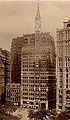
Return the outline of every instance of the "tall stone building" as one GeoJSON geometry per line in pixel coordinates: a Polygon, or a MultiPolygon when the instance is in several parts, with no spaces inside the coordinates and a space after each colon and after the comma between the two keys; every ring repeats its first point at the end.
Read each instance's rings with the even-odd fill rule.
{"type": "Polygon", "coordinates": [[[21,105],[25,105],[29,107],[30,108],[34,108],[36,109],[42,107],[52,109],[56,107],[56,64],[55,47],[55,43],[53,37],[48,33],[43,33],[42,30],[42,23],[39,8],[39,4],[38,6],[37,13],[35,19],[35,33],[33,34],[25,34],[21,37],[16,38],[12,40],[11,49],[11,82],[17,84],[21,83],[21,90],[20,94],[21,98],[20,99],[21,105]]]}
{"type": "Polygon", "coordinates": [[[6,85],[10,80],[10,52],[7,51],[0,48],[0,101],[3,103],[5,101],[6,91],[6,85]]]}
{"type": "Polygon", "coordinates": [[[34,109],[43,108],[52,109],[56,107],[56,64],[55,47],[54,40],[52,36],[48,33],[42,33],[42,23],[40,14],[39,10],[39,6],[38,4],[37,15],[36,13],[35,24],[35,34],[24,35],[23,45],[22,45],[21,62],[21,105],[25,105],[29,107],[30,108],[36,108],[34,109]]]}
{"type": "Polygon", "coordinates": [[[57,110],[60,109],[64,110],[66,109],[70,109],[70,20],[66,21],[68,22],[62,22],[64,23],[64,27],[61,29],[57,29],[57,110]]]}

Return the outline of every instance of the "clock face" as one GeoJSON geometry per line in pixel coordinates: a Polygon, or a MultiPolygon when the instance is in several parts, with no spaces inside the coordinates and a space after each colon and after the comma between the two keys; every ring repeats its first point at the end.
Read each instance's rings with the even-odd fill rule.
{"type": "Polygon", "coordinates": [[[41,23],[38,21],[37,21],[35,26],[36,30],[41,30],[41,23]]]}
{"type": "Polygon", "coordinates": [[[38,25],[41,25],[41,21],[36,21],[37,26],[38,25]]]}
{"type": "Polygon", "coordinates": [[[38,29],[40,29],[40,26],[38,25],[35,27],[38,29]]]}

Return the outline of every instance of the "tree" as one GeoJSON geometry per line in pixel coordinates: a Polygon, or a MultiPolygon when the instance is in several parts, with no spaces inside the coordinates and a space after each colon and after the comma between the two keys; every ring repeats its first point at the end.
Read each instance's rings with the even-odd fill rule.
{"type": "Polygon", "coordinates": [[[28,117],[31,119],[35,118],[33,119],[37,120],[45,120],[43,119],[47,120],[51,120],[49,118],[50,112],[48,110],[42,109],[40,110],[39,110],[35,112],[32,110],[29,111],[28,117]]]}
{"type": "Polygon", "coordinates": [[[70,118],[70,112],[68,111],[64,111],[60,113],[56,118],[56,120],[69,120],[70,118]]]}
{"type": "Polygon", "coordinates": [[[8,101],[7,100],[3,106],[4,107],[4,111],[5,109],[8,114],[12,114],[14,110],[15,111],[17,109],[16,106],[14,106],[13,102],[8,101]]]}
{"type": "Polygon", "coordinates": [[[33,115],[35,114],[33,110],[30,109],[28,112],[28,116],[26,116],[30,118],[28,119],[32,119],[36,116],[33,115]]]}
{"type": "Polygon", "coordinates": [[[13,103],[9,102],[7,102],[3,105],[0,105],[0,120],[20,120],[20,118],[16,116],[12,116],[14,115],[12,114],[15,109],[16,111],[16,108],[13,103]]]}

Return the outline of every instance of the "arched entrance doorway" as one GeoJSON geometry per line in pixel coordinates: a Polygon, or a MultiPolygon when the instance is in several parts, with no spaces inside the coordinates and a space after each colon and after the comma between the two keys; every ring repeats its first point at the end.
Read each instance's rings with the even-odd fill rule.
{"type": "Polygon", "coordinates": [[[41,103],[41,109],[46,109],[46,103],[41,103]]]}

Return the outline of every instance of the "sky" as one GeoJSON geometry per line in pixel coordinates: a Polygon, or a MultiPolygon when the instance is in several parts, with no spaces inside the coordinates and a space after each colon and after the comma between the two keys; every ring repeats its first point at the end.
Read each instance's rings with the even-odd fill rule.
{"type": "MultiPolygon", "coordinates": [[[[24,36],[22,35],[27,33],[31,34],[29,33],[34,33],[35,29],[34,28],[35,18],[37,10],[37,1],[31,0],[33,1],[27,0],[29,1],[18,1],[14,0],[16,1],[10,0],[12,1],[6,0],[2,1],[0,0],[0,48],[5,49],[10,51],[12,39],[15,38],[24,36]]],[[[50,32],[50,33],[54,38],[56,42],[56,29],[59,28],[63,28],[63,23],[64,21],[68,21],[70,18],[70,1],[59,0],[55,1],[51,0],[51,1],[46,0],[42,1],[44,0],[39,0],[40,13],[42,21],[42,31],[45,32],[50,32]]]]}

